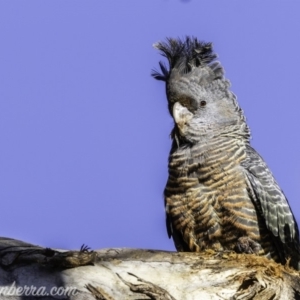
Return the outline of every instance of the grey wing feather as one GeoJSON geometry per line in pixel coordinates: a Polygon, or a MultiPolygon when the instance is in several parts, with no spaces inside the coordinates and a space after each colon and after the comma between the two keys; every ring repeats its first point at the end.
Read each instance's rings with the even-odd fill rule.
{"type": "Polygon", "coordinates": [[[282,243],[292,242],[298,244],[299,240],[298,226],[291,210],[288,202],[284,194],[275,180],[271,172],[266,164],[259,154],[250,146],[247,146],[247,159],[241,164],[245,169],[246,175],[248,179],[249,189],[252,195],[252,199],[265,220],[267,228],[272,232],[274,236],[279,237],[282,243]]]}

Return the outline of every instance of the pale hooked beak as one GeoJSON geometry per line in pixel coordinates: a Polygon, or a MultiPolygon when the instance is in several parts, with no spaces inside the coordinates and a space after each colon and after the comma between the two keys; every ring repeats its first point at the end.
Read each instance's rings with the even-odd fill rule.
{"type": "Polygon", "coordinates": [[[184,127],[186,124],[187,123],[192,119],[193,115],[187,108],[183,106],[178,102],[176,102],[173,107],[173,117],[181,133],[183,133],[184,127]]]}

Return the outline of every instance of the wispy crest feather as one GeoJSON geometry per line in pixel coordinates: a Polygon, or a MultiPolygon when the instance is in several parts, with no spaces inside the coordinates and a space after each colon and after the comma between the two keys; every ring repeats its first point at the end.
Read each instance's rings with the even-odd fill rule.
{"type": "Polygon", "coordinates": [[[161,73],[157,70],[153,70],[151,75],[157,80],[168,81],[170,75],[173,68],[177,68],[181,72],[184,74],[189,73],[193,67],[197,67],[206,65],[210,65],[215,74],[217,74],[220,79],[223,75],[223,69],[218,62],[213,61],[218,57],[213,51],[212,47],[212,43],[207,43],[200,41],[196,38],[187,36],[184,40],[180,39],[167,38],[165,42],[158,42],[153,46],[160,51],[162,55],[168,59],[169,65],[169,70],[163,62],[159,62],[161,73]]]}

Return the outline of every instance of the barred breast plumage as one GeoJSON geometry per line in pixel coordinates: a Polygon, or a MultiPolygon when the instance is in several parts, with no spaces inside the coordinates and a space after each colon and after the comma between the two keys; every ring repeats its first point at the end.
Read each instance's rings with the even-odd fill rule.
{"type": "Polygon", "coordinates": [[[215,60],[216,56],[212,51],[212,44],[199,42],[197,39],[188,37],[184,40],[168,39],[166,43],[159,43],[155,45],[169,61],[169,69],[161,62],[162,75],[154,70],[153,76],[157,79],[165,81],[169,110],[174,120],[174,128],[171,135],[173,141],[169,159],[169,176],[164,193],[167,217],[167,227],[169,235],[173,237],[177,251],[200,251],[205,249],[226,250],[264,255],[284,264],[289,257],[294,268],[299,268],[299,236],[297,224],[286,198],[263,160],[250,145],[250,133],[243,112],[239,106],[235,96],[229,89],[230,83],[224,77],[223,67],[215,60]]]}

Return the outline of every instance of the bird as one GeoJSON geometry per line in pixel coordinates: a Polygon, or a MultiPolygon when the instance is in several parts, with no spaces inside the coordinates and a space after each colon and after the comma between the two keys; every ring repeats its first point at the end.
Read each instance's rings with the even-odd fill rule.
{"type": "Polygon", "coordinates": [[[168,107],[169,112],[174,121],[174,126],[170,135],[172,141],[168,162],[168,177],[164,193],[167,231],[170,239],[172,237],[177,251],[199,252],[209,249],[216,251],[233,251],[239,253],[254,254],[266,257],[282,264],[288,264],[296,270],[300,270],[300,250],[298,225],[287,199],[264,160],[250,144],[251,134],[244,113],[239,104],[235,95],[230,89],[230,81],[226,79],[224,69],[218,60],[211,43],[204,42],[190,35],[183,38],[169,38],[153,45],[167,59],[168,65],[164,62],[159,61],[160,71],[153,69],[151,74],[155,79],[165,82],[168,107]]]}

